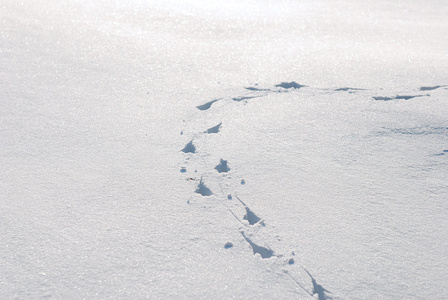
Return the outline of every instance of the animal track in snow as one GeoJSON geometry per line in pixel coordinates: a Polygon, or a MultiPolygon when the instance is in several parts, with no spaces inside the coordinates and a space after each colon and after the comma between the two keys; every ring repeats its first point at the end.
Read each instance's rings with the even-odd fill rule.
{"type": "MultiPolygon", "coordinates": [[[[257,83],[253,86],[244,87],[245,90],[249,91],[249,93],[233,97],[227,98],[233,101],[238,102],[244,101],[256,98],[264,97],[272,93],[280,93],[289,92],[303,88],[308,86],[300,84],[294,81],[289,82],[281,82],[280,84],[276,84],[273,88],[260,88],[257,83]]],[[[379,101],[404,100],[409,100],[413,98],[419,97],[430,96],[428,95],[398,95],[394,96],[376,96],[372,98],[379,101]]],[[[361,88],[345,87],[340,88],[328,88],[325,90],[332,90],[338,92],[343,91],[351,93],[355,93],[357,91],[365,91],[366,89],[361,88]]],[[[208,110],[216,101],[227,99],[225,98],[218,98],[201,105],[195,106],[200,110],[208,110]]],[[[448,85],[438,85],[434,86],[422,86],[418,89],[421,91],[429,91],[441,88],[447,87],[448,85]]]]}
{"type": "Polygon", "coordinates": [[[215,168],[219,173],[228,172],[230,171],[230,168],[228,166],[228,161],[221,159],[220,162],[215,168]]]}
{"type": "MultiPolygon", "coordinates": [[[[203,196],[210,196],[214,195],[221,198],[226,201],[220,202],[235,218],[246,230],[261,230],[261,227],[255,227],[259,225],[265,226],[264,221],[248,207],[239,197],[234,194],[235,191],[225,190],[223,180],[230,180],[231,176],[223,176],[216,173],[211,174],[210,171],[213,168],[219,173],[225,173],[231,171],[226,160],[221,159],[219,164],[215,166],[208,165],[206,157],[212,154],[211,151],[207,151],[207,143],[204,150],[201,146],[201,155],[190,156],[185,159],[191,159],[206,169],[201,172],[207,172],[208,176],[214,176],[222,190],[216,195],[205,185],[202,176],[194,192],[203,196]],[[237,216],[228,205],[236,205],[240,211],[244,207],[245,213],[242,219],[237,216]],[[232,194],[238,199],[239,203],[226,200],[233,200],[232,194]]],[[[294,92],[305,87],[310,88],[304,85],[299,84],[295,81],[291,81],[265,87],[259,87],[257,83],[253,86],[243,87],[244,92],[230,96],[212,100],[196,107],[206,119],[211,112],[207,112],[217,101],[226,101],[226,105],[237,105],[237,101],[245,103],[252,99],[265,97],[269,95],[294,92]]],[[[418,135],[437,134],[448,135],[448,127],[417,127],[415,128],[386,128],[377,134],[411,134],[418,135]]],[[[204,131],[197,131],[195,137],[202,134],[202,138],[196,139],[192,139],[181,151],[185,153],[196,153],[196,147],[203,141],[207,141],[209,134],[219,133],[221,129],[222,122],[204,131]]],[[[331,298],[326,294],[331,293],[321,286],[308,271],[304,269],[311,279],[312,287],[312,293],[307,289],[297,280],[287,272],[285,272],[289,277],[312,297],[317,296],[319,300],[327,299],[331,298]]],[[[274,257],[280,258],[282,255],[274,255],[274,251],[268,246],[261,246],[253,242],[252,235],[247,235],[247,232],[241,231],[242,236],[252,249],[254,255],[258,254],[264,259],[274,257]]],[[[398,95],[389,97],[377,96],[373,97],[374,100],[382,101],[403,100],[408,100],[419,97],[424,97],[430,95],[414,95],[410,94],[398,95]]],[[[314,89],[317,90],[324,90],[332,92],[342,92],[355,93],[358,91],[366,91],[366,89],[347,87],[339,87],[341,88],[314,89]]],[[[423,86],[418,89],[421,91],[429,91],[441,88],[447,87],[448,85],[439,85],[435,86],[423,86]]],[[[290,257],[282,261],[283,265],[292,267],[297,263],[294,258],[290,257]]],[[[233,247],[232,242],[228,242],[224,244],[224,249],[229,249],[233,247]]],[[[180,172],[187,173],[186,167],[181,167],[180,172]]],[[[445,155],[448,151],[447,149],[438,155],[445,155]]],[[[263,241],[259,236],[255,236],[257,241],[263,241]]],[[[243,178],[240,182],[243,186],[245,182],[243,178]]],[[[197,180],[191,177],[187,180],[197,180]]],[[[181,131],[181,135],[184,135],[184,131],[181,131]]]]}
{"type": "Polygon", "coordinates": [[[263,247],[258,245],[253,242],[252,241],[252,240],[245,236],[244,232],[241,232],[241,233],[244,238],[248,243],[251,247],[254,253],[254,255],[257,254],[259,254],[263,259],[270,258],[274,255],[274,251],[269,248],[263,247]]]}
{"type": "Polygon", "coordinates": [[[258,223],[258,222],[262,220],[257,216],[246,206],[245,208],[246,212],[246,214],[243,218],[243,219],[248,221],[250,225],[254,225],[258,223]]]}
{"type": "MultiPolygon", "coordinates": [[[[289,92],[293,90],[299,89],[303,87],[307,87],[308,86],[298,84],[294,81],[290,82],[282,82],[279,84],[275,85],[273,89],[267,88],[251,87],[253,86],[243,88],[250,92],[243,95],[236,96],[227,98],[235,102],[240,102],[256,98],[264,97],[272,93],[280,93],[289,92]]],[[[202,111],[208,110],[216,102],[220,100],[224,100],[226,98],[218,98],[201,105],[195,107],[202,111]]]]}
{"type": "Polygon", "coordinates": [[[220,128],[222,124],[223,123],[220,123],[215,126],[210,128],[203,132],[203,133],[207,133],[209,134],[214,133],[218,133],[220,128]]]}

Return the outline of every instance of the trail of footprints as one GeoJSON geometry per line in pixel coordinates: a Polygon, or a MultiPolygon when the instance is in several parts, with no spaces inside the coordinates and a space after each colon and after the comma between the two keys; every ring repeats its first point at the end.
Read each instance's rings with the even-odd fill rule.
{"type": "MultiPolygon", "coordinates": [[[[277,253],[264,242],[263,245],[254,242],[253,234],[251,228],[261,229],[266,226],[264,220],[257,215],[247,204],[234,193],[222,193],[215,194],[208,186],[202,176],[199,178],[188,177],[187,180],[198,182],[197,186],[194,192],[204,197],[222,194],[222,199],[235,201],[242,209],[239,211],[245,211],[244,216],[239,216],[224,203],[224,206],[243,227],[238,228],[242,238],[247,242],[248,248],[252,250],[254,255],[258,255],[263,259],[271,259],[269,258],[283,259],[284,255],[277,253]]],[[[205,113],[218,101],[230,101],[238,102],[247,101],[251,99],[263,97],[273,93],[284,93],[293,92],[299,89],[309,87],[293,82],[282,82],[276,85],[272,88],[261,88],[257,85],[243,88],[248,91],[246,94],[229,98],[221,98],[210,101],[195,107],[200,111],[205,113]]],[[[307,274],[311,283],[311,290],[291,275],[288,271],[282,270],[293,282],[313,298],[317,296],[318,300],[331,299],[331,292],[319,285],[311,273],[302,266],[300,266],[307,274]]],[[[196,153],[195,139],[200,135],[218,134],[222,126],[222,122],[214,126],[196,134],[184,147],[181,151],[188,155],[187,161],[194,157],[196,153]]],[[[420,97],[431,96],[428,94],[423,95],[419,94],[417,95],[374,96],[373,99],[379,101],[408,100],[420,97]]],[[[221,158],[214,168],[214,171],[221,175],[222,173],[227,174],[231,169],[228,161],[221,158]]],[[[355,93],[361,91],[365,91],[365,89],[349,87],[343,87],[334,89],[323,89],[332,92],[342,92],[355,93]]],[[[418,91],[430,91],[442,88],[448,89],[448,85],[439,85],[435,86],[421,86],[418,91]]],[[[284,265],[294,265],[294,252],[292,252],[288,259],[284,260],[284,265]]],[[[229,241],[222,246],[226,249],[230,249],[234,247],[233,243],[229,241]]],[[[180,173],[187,173],[187,166],[181,166],[180,173]]],[[[221,176],[219,180],[223,181],[226,177],[221,176]]],[[[240,182],[243,186],[245,182],[243,178],[240,182]]],[[[448,150],[444,150],[440,155],[445,154],[448,150]]],[[[259,236],[256,240],[260,241],[259,236]]]]}

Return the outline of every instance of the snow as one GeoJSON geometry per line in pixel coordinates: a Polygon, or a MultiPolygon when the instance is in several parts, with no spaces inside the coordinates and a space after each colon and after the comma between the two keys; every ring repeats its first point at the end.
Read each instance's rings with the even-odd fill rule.
{"type": "Polygon", "coordinates": [[[42,0],[28,1],[3,0],[0,4],[0,165],[0,298],[38,299],[50,297],[68,299],[150,298],[375,299],[448,299],[448,218],[448,104],[447,5],[445,1],[282,1],[133,0],[129,1],[42,0]]]}

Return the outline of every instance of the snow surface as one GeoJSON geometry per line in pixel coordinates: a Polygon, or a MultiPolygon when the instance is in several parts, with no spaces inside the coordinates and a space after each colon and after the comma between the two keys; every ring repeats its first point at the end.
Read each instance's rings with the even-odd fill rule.
{"type": "Polygon", "coordinates": [[[331,299],[448,299],[448,77],[448,5],[446,1],[262,0],[215,1],[85,0],[1,0],[0,5],[0,165],[0,299],[152,298],[331,299]]]}

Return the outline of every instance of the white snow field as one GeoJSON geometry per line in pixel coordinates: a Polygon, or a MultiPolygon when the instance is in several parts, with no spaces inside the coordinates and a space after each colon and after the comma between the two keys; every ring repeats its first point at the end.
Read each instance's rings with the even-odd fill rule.
{"type": "Polygon", "coordinates": [[[448,2],[444,0],[417,1],[293,0],[160,1],[140,0],[0,0],[0,299],[321,299],[448,299],[448,2]]]}

